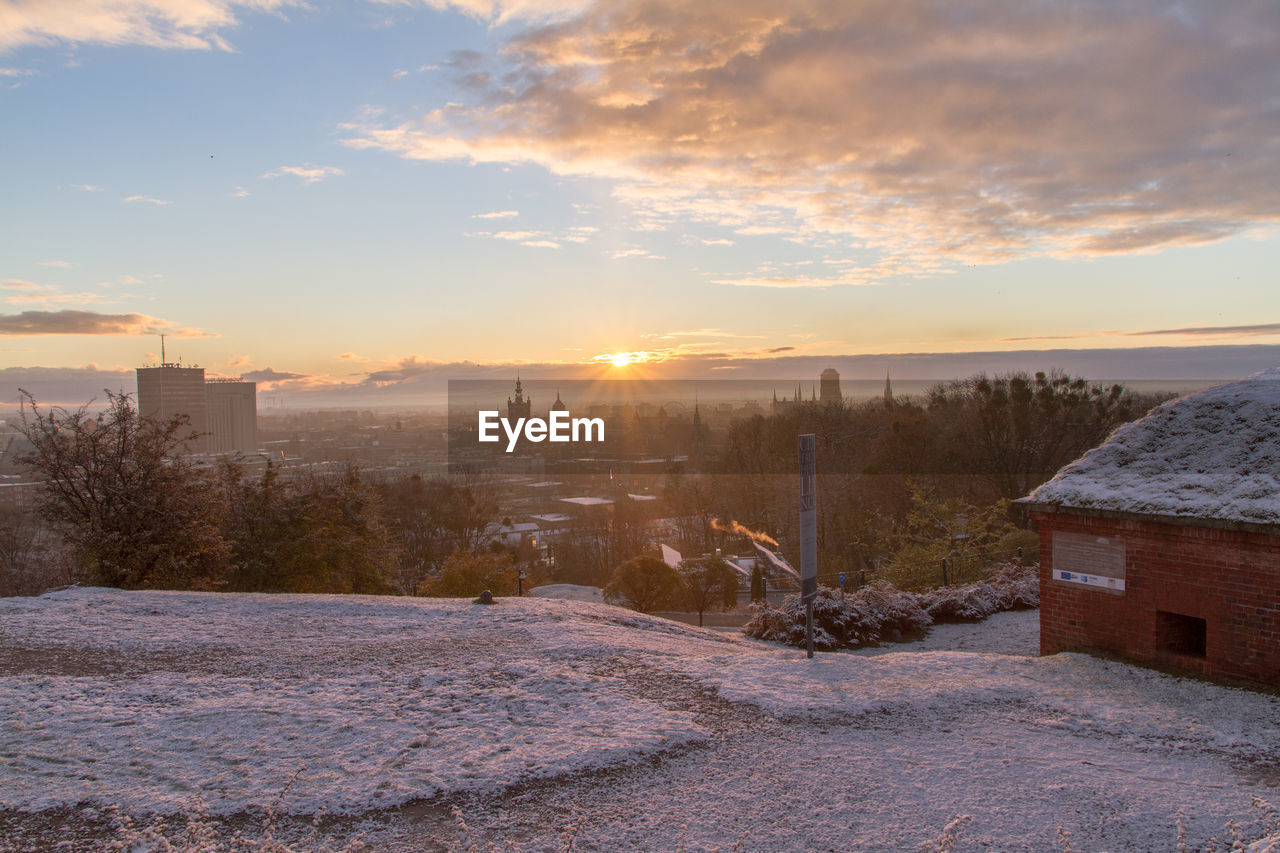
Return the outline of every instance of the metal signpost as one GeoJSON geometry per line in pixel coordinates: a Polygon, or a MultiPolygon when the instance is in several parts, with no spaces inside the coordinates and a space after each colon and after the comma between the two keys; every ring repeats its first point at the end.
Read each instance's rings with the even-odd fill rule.
{"type": "Polygon", "coordinates": [[[799,435],[800,489],[801,586],[806,612],[806,634],[807,656],[812,659],[814,650],[813,610],[817,587],[816,531],[816,455],[814,434],[799,435]]]}

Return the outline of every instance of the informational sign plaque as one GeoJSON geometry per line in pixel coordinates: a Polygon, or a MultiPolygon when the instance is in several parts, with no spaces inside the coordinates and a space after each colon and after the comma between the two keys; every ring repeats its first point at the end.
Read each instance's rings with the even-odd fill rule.
{"type": "Polygon", "coordinates": [[[1052,579],[1118,593],[1123,593],[1125,589],[1125,546],[1122,539],[1111,537],[1100,537],[1084,534],[1054,531],[1052,544],[1053,554],[1052,579]]]}

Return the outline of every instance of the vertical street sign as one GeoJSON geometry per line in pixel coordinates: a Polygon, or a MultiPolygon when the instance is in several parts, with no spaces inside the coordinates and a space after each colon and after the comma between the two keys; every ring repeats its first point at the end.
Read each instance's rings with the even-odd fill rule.
{"type": "Polygon", "coordinates": [[[808,657],[813,657],[813,605],[817,590],[816,523],[816,455],[814,434],[799,435],[801,572],[802,596],[806,606],[806,640],[808,657]]]}

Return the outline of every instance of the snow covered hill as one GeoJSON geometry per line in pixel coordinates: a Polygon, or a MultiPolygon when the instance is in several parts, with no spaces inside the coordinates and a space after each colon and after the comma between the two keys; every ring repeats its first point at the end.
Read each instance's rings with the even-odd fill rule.
{"type": "Polygon", "coordinates": [[[507,599],[488,607],[455,600],[178,593],[75,589],[31,599],[0,599],[0,834],[20,839],[101,839],[106,805],[134,814],[179,811],[196,795],[230,827],[274,802],[295,817],[327,811],[326,833],[338,842],[362,833],[378,849],[440,849],[456,836],[446,805],[460,805],[472,835],[506,849],[558,849],[571,834],[576,849],[888,850],[918,848],[957,815],[970,814],[959,849],[1052,850],[1061,826],[1080,850],[1166,850],[1176,846],[1175,813],[1183,809],[1190,842],[1201,845],[1232,818],[1258,837],[1263,815],[1249,800],[1280,781],[1280,700],[1074,655],[1039,658],[955,651],[905,651],[816,657],[597,604],[549,599],[507,599]]]}

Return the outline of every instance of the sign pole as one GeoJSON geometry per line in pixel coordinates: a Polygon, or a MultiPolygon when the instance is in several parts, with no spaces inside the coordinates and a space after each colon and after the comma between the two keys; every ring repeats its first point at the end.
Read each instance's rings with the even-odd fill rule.
{"type": "Polygon", "coordinates": [[[814,434],[799,435],[801,574],[802,594],[806,612],[806,642],[808,658],[812,658],[814,651],[814,635],[813,612],[817,589],[816,528],[816,454],[814,434]]]}

